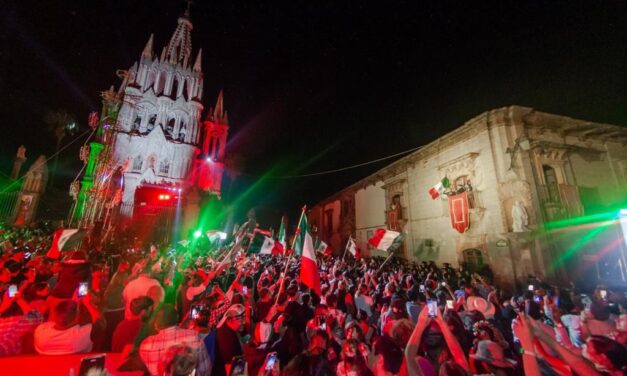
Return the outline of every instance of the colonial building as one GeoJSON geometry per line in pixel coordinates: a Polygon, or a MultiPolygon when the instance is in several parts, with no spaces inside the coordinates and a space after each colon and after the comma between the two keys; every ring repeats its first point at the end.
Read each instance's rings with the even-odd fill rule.
{"type": "Polygon", "coordinates": [[[576,278],[575,271],[583,272],[579,266],[587,263],[586,273],[596,269],[597,277],[604,273],[625,279],[625,242],[607,251],[608,260],[594,256],[596,245],[573,250],[573,237],[546,230],[562,221],[596,213],[607,213],[625,204],[627,196],[627,129],[618,126],[594,123],[541,112],[530,108],[512,106],[486,112],[468,121],[460,127],[319,203],[311,210],[310,221],[317,226],[319,236],[335,249],[342,250],[349,236],[353,236],[364,253],[378,253],[366,243],[376,228],[386,228],[401,231],[405,236],[403,245],[396,254],[415,261],[428,260],[456,265],[460,262],[467,262],[471,268],[480,269],[488,265],[497,279],[504,283],[523,282],[530,273],[548,279],[576,278]],[[614,270],[603,272],[600,264],[613,265],[614,270]],[[435,199],[428,192],[439,182],[441,186],[432,191],[435,199]]]}

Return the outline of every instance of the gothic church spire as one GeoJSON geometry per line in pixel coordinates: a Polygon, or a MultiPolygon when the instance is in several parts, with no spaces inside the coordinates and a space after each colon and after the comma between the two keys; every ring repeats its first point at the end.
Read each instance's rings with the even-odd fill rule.
{"type": "Polygon", "coordinates": [[[185,63],[190,60],[192,51],[191,36],[191,31],[193,28],[189,12],[189,5],[188,7],[182,16],[178,18],[177,22],[178,24],[176,29],[162,55],[162,60],[166,60],[173,64],[181,63],[185,63]]]}

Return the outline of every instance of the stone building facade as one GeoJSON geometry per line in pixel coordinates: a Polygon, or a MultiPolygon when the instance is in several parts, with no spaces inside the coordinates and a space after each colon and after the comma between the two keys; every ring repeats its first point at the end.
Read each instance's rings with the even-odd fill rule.
{"type": "MultiPolygon", "coordinates": [[[[378,254],[366,242],[376,228],[398,227],[405,235],[404,244],[397,254],[414,261],[429,260],[456,265],[465,261],[475,270],[489,266],[496,278],[504,283],[523,282],[530,273],[550,280],[573,278],[571,264],[583,263],[584,255],[577,255],[564,261],[563,253],[572,239],[558,238],[543,231],[546,224],[581,217],[588,214],[612,210],[627,201],[627,129],[618,126],[594,123],[546,113],[519,106],[512,106],[484,112],[451,132],[339,192],[313,207],[310,213],[310,221],[320,227],[319,236],[341,250],[349,236],[353,236],[364,253],[378,254]],[[461,234],[452,227],[448,196],[444,193],[434,200],[428,193],[429,189],[446,177],[450,183],[448,193],[466,191],[470,227],[461,234]]],[[[624,269],[624,246],[621,254],[624,269]]]]}

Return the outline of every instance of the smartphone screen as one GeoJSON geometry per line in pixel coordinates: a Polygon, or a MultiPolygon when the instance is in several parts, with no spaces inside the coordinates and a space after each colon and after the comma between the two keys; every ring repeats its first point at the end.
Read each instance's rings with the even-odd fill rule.
{"type": "Polygon", "coordinates": [[[446,286],[447,285],[446,282],[442,282],[441,285],[442,286],[446,286]]]}
{"type": "Polygon", "coordinates": [[[528,287],[529,292],[530,291],[534,291],[534,285],[530,284],[528,287]]]}
{"type": "Polygon", "coordinates": [[[277,359],[277,353],[275,352],[273,352],[268,354],[266,359],[265,370],[270,371],[275,367],[275,363],[277,359]]]}
{"type": "Polygon", "coordinates": [[[425,290],[425,286],[421,284],[419,288],[420,288],[420,292],[424,292],[425,290]]]}
{"type": "Polygon", "coordinates": [[[244,357],[242,356],[237,356],[232,358],[231,365],[230,376],[242,376],[245,374],[246,366],[246,361],[244,357]]]}
{"type": "Polygon", "coordinates": [[[88,283],[86,282],[82,282],[80,283],[79,284],[78,293],[78,297],[83,297],[87,295],[88,289],[88,283]]]}
{"type": "Polygon", "coordinates": [[[437,311],[438,307],[437,305],[437,301],[433,300],[429,300],[427,303],[429,317],[436,317],[437,315],[437,311]]]}
{"type": "Polygon", "coordinates": [[[18,290],[17,285],[13,284],[9,286],[8,292],[8,296],[9,298],[13,298],[16,294],[18,290]]]}
{"type": "Polygon", "coordinates": [[[199,314],[202,309],[202,306],[200,305],[193,305],[192,304],[190,313],[190,317],[192,320],[196,320],[198,318],[199,314]]]}
{"type": "Polygon", "coordinates": [[[247,286],[243,286],[242,289],[243,294],[246,295],[247,295],[248,290],[247,286]]]}
{"type": "Polygon", "coordinates": [[[606,299],[607,297],[607,290],[600,290],[600,295],[602,299],[606,299]]]}
{"type": "Polygon", "coordinates": [[[446,303],[447,308],[450,309],[454,309],[454,301],[452,300],[447,300],[446,303]]]}

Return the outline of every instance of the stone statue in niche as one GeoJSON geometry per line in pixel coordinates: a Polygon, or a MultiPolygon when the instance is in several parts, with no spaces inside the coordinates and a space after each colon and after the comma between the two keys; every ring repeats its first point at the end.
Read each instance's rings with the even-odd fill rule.
{"type": "Polygon", "coordinates": [[[521,200],[515,200],[514,204],[512,207],[512,226],[513,232],[523,232],[528,231],[528,216],[525,208],[521,200]]]}

